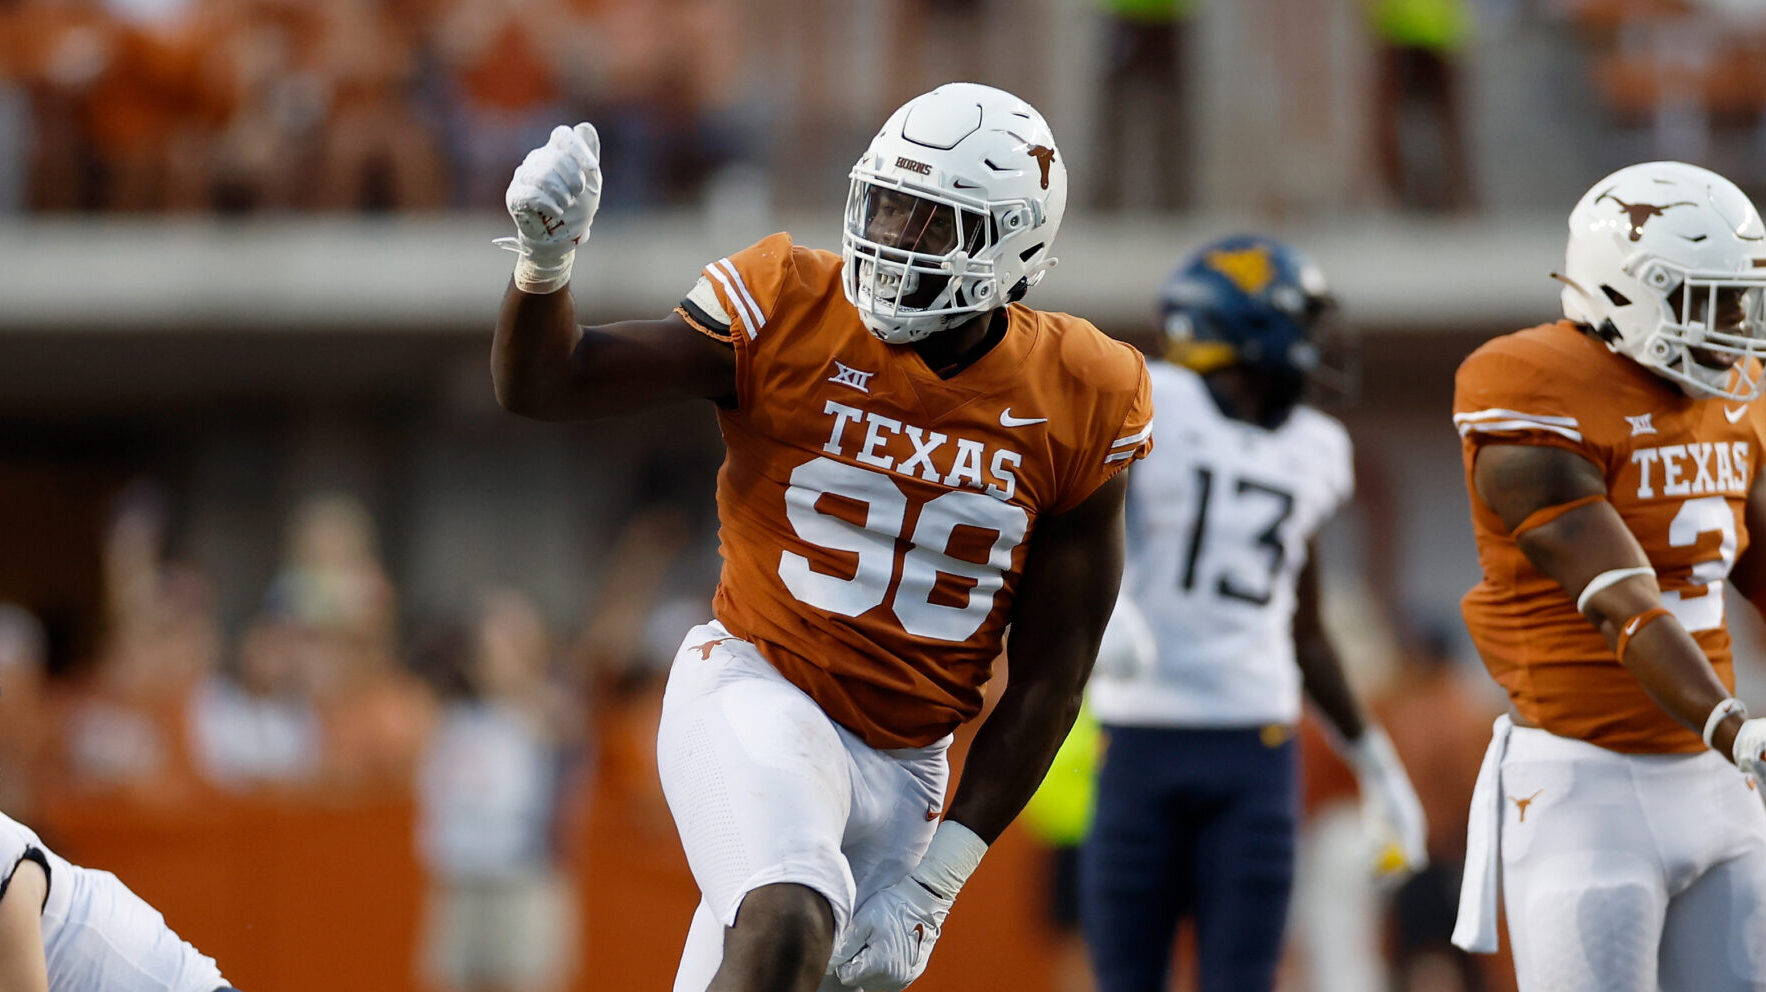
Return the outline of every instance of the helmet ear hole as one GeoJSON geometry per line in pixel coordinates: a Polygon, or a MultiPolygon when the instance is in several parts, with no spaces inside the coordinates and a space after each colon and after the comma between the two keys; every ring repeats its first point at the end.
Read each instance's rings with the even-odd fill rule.
{"type": "Polygon", "coordinates": [[[1602,284],[1600,288],[1609,301],[1615,305],[1621,307],[1630,305],[1632,301],[1610,285],[1602,284]]]}

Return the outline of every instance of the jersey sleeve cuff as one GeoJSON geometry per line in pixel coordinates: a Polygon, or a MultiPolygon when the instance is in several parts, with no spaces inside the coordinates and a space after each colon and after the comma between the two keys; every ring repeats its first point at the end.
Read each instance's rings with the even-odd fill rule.
{"type": "Polygon", "coordinates": [[[716,340],[727,343],[733,342],[733,332],[730,325],[718,322],[690,300],[684,300],[673,310],[690,326],[701,333],[716,340]]]}
{"type": "Polygon", "coordinates": [[[35,862],[42,868],[46,881],[43,900],[39,908],[40,913],[47,905],[48,895],[53,882],[52,872],[46,856],[40,848],[31,847],[26,849],[12,865],[8,867],[4,878],[0,878],[0,898],[4,898],[19,865],[27,861],[35,862]]]}

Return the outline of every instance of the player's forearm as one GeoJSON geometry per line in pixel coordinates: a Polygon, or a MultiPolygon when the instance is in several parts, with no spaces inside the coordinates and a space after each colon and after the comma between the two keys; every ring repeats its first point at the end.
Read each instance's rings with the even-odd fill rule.
{"type": "MultiPolygon", "coordinates": [[[[1643,627],[1628,644],[1622,661],[1655,702],[1678,721],[1696,733],[1702,733],[1706,720],[1715,706],[1731,695],[1719,679],[1706,656],[1683,626],[1669,616],[1643,627]]],[[[1733,739],[1742,722],[1741,716],[1731,716],[1719,724],[1712,737],[1712,747],[1727,758],[1731,755],[1733,739]]],[[[1610,643],[1617,641],[1617,631],[1606,632],[1610,643]]]]}
{"type": "Polygon", "coordinates": [[[1296,660],[1301,672],[1304,691],[1346,742],[1359,739],[1365,731],[1364,717],[1342,668],[1338,654],[1328,640],[1320,636],[1296,639],[1296,660]]]}
{"type": "Polygon", "coordinates": [[[1025,806],[1046,775],[1055,754],[1074,723],[1082,703],[1084,679],[1074,680],[1047,679],[1022,683],[1013,680],[973,740],[956,794],[946,817],[961,823],[991,845],[1025,806]]]}
{"type": "MultiPolygon", "coordinates": [[[[1587,597],[1583,611],[1651,698],[1671,716],[1695,732],[1702,733],[1711,710],[1730,695],[1698,643],[1674,616],[1665,612],[1653,575],[1628,576],[1587,597]]],[[[1733,716],[1719,726],[1713,737],[1713,746],[1727,757],[1731,751],[1730,743],[1742,720],[1733,716]]]]}
{"type": "Polygon", "coordinates": [[[563,415],[563,397],[572,369],[572,352],[581,333],[576,323],[573,300],[568,288],[546,294],[523,293],[511,282],[500,307],[492,353],[492,378],[499,404],[511,412],[538,419],[555,419],[563,415]]]}

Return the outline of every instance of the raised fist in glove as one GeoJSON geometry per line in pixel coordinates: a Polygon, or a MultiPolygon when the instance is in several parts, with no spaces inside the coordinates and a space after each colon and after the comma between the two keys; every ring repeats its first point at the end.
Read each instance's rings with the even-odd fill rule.
{"type": "Polygon", "coordinates": [[[517,238],[498,240],[498,244],[521,254],[515,273],[516,285],[525,292],[548,293],[559,289],[569,281],[576,246],[586,240],[602,191],[598,134],[592,124],[580,123],[573,128],[560,125],[554,128],[546,144],[529,152],[515,171],[505,195],[506,206],[517,227],[517,238]]]}
{"type": "Polygon", "coordinates": [[[1374,872],[1383,881],[1398,882],[1427,866],[1426,821],[1419,800],[1404,768],[1384,731],[1375,726],[1368,726],[1360,738],[1346,745],[1346,755],[1355,773],[1362,798],[1362,809],[1365,826],[1375,844],[1374,872]]]}

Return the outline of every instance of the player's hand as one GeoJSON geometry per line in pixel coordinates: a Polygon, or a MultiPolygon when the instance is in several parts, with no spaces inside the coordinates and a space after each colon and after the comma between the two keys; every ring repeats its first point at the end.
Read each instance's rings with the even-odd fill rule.
{"type": "Polygon", "coordinates": [[[517,227],[521,246],[534,254],[556,254],[573,249],[586,238],[600,199],[602,183],[598,134],[591,123],[579,123],[573,128],[560,125],[554,128],[546,144],[529,152],[515,172],[505,195],[506,206],[517,227]]]}
{"type": "Polygon", "coordinates": [[[1426,820],[1416,793],[1388,738],[1379,727],[1369,726],[1361,737],[1348,746],[1348,755],[1360,787],[1364,823],[1375,846],[1373,870],[1378,879],[1389,884],[1397,884],[1427,866],[1426,820]]]}
{"type": "Polygon", "coordinates": [[[918,865],[904,879],[870,897],[859,906],[831,960],[833,974],[842,984],[875,992],[893,992],[903,989],[922,974],[956,895],[985,855],[988,844],[962,823],[948,819],[940,823],[918,865]]]}
{"type": "Polygon", "coordinates": [[[530,151],[515,171],[505,195],[505,205],[517,228],[517,238],[500,240],[498,244],[522,255],[516,274],[517,286],[528,292],[552,292],[568,281],[576,247],[588,238],[591,222],[598,207],[602,189],[599,137],[592,124],[581,123],[572,128],[561,125],[553,129],[547,144],[530,151]]]}
{"type": "Polygon", "coordinates": [[[1732,755],[1735,764],[1754,784],[1757,789],[1766,789],[1766,718],[1755,718],[1744,721],[1734,740],[1732,755]]]}
{"type": "Polygon", "coordinates": [[[911,874],[895,884],[877,893],[858,908],[843,940],[834,955],[834,974],[842,984],[872,992],[894,992],[905,988],[923,973],[954,899],[935,893],[911,874]]]}

